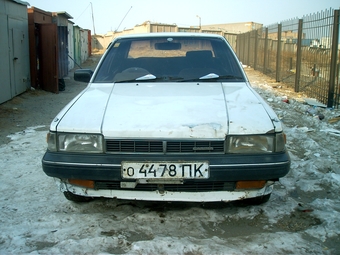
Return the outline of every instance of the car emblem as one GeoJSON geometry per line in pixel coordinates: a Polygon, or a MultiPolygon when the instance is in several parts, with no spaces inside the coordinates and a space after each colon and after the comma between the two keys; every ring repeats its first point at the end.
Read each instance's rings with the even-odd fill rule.
{"type": "Polygon", "coordinates": [[[193,150],[196,151],[206,151],[208,150],[211,151],[215,149],[212,147],[193,147],[193,150]]]}

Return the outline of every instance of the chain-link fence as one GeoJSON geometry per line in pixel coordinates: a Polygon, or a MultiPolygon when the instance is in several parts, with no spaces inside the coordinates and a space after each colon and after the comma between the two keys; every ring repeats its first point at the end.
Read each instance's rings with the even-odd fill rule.
{"type": "Polygon", "coordinates": [[[235,49],[238,56],[243,63],[252,67],[274,78],[279,82],[284,82],[294,88],[296,92],[303,92],[309,96],[316,99],[328,107],[332,107],[339,108],[340,102],[340,92],[339,75],[340,71],[339,36],[339,10],[334,10],[330,9],[317,13],[305,16],[301,19],[297,18],[259,29],[242,34],[237,35],[236,45],[235,49]]]}

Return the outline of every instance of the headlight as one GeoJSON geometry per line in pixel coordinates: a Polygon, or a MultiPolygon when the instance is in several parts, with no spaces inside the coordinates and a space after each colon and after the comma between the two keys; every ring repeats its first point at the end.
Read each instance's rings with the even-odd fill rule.
{"type": "Polygon", "coordinates": [[[57,150],[56,141],[56,133],[49,132],[47,135],[47,139],[48,149],[50,151],[55,151],[57,150]]]}
{"type": "Polygon", "coordinates": [[[51,151],[75,152],[92,153],[99,153],[103,152],[103,139],[102,135],[90,134],[72,134],[64,133],[58,134],[53,132],[49,132],[47,136],[48,150],[51,151]]]}
{"type": "Polygon", "coordinates": [[[228,137],[227,142],[227,153],[234,153],[251,154],[266,153],[270,153],[284,151],[285,147],[285,141],[283,132],[276,134],[264,135],[242,136],[234,136],[228,137]]]}
{"type": "Polygon", "coordinates": [[[94,153],[99,153],[103,152],[103,139],[101,135],[91,134],[70,134],[64,133],[66,134],[60,133],[62,134],[58,134],[57,138],[58,144],[58,151],[69,152],[73,152],[94,153]]]}

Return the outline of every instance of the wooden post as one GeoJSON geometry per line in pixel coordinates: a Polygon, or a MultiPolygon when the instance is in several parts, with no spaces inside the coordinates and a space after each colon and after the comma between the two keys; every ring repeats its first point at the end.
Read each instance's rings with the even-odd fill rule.
{"type": "Polygon", "coordinates": [[[328,98],[327,107],[331,109],[334,105],[334,99],[336,74],[337,60],[338,54],[339,34],[339,10],[334,10],[334,14],[333,33],[332,43],[331,56],[331,61],[330,74],[329,83],[328,98]]]}
{"type": "Polygon", "coordinates": [[[278,36],[277,51],[276,68],[276,82],[280,82],[281,76],[281,62],[282,48],[282,44],[281,40],[282,36],[282,23],[278,24],[278,36]]]}
{"type": "Polygon", "coordinates": [[[303,20],[301,19],[299,19],[298,30],[298,34],[297,49],[296,64],[295,83],[295,92],[300,92],[300,87],[299,87],[301,71],[302,49],[302,36],[303,20]]]}
{"type": "Polygon", "coordinates": [[[268,65],[268,27],[266,27],[265,30],[265,37],[264,52],[264,68],[263,73],[267,74],[265,73],[267,73],[268,65]]]}

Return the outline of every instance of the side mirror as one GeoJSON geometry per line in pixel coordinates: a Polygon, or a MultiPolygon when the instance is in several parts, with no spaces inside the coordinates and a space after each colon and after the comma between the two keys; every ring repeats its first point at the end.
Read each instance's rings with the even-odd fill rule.
{"type": "Polygon", "coordinates": [[[74,80],[76,81],[85,82],[89,82],[93,74],[93,71],[89,69],[79,69],[74,72],[74,80]]]}

